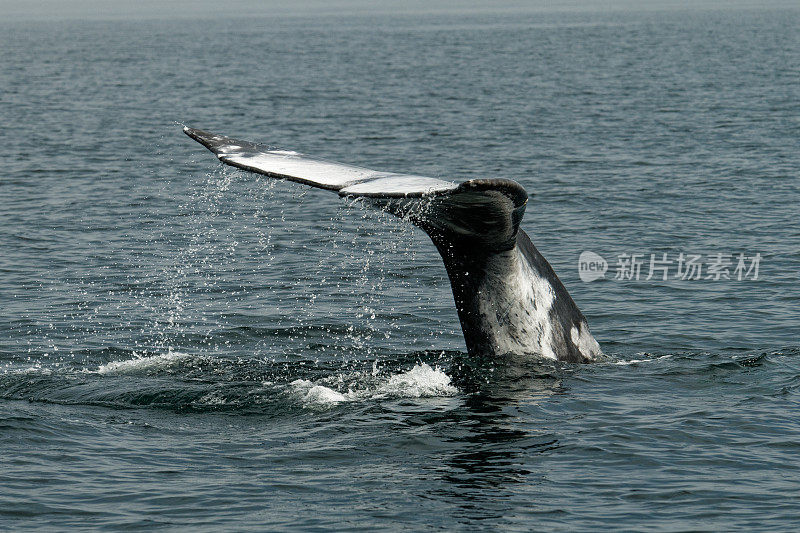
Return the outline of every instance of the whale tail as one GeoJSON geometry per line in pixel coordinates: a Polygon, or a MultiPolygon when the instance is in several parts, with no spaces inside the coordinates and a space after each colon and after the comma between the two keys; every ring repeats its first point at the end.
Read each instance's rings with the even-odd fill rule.
{"type": "Polygon", "coordinates": [[[341,197],[358,198],[412,222],[429,235],[443,259],[449,277],[468,350],[471,354],[528,353],[572,361],[592,360],[600,348],[588,332],[584,318],[551,268],[519,228],[528,200],[527,192],[515,181],[504,179],[474,179],[460,183],[422,176],[380,171],[305,156],[296,152],[275,149],[266,145],[239,140],[184,126],[184,132],[215,154],[222,163],[277,179],[287,180],[335,192],[341,197]]]}

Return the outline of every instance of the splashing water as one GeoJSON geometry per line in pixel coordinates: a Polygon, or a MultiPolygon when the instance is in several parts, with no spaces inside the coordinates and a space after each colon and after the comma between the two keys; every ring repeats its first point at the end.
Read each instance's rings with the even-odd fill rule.
{"type": "Polygon", "coordinates": [[[356,390],[349,390],[344,394],[323,385],[319,385],[307,380],[295,380],[290,384],[300,396],[305,405],[325,405],[369,399],[373,400],[391,398],[416,398],[442,396],[451,396],[458,393],[458,389],[452,385],[450,377],[438,368],[433,368],[427,364],[423,363],[414,366],[411,370],[391,376],[383,382],[372,388],[356,390]]]}

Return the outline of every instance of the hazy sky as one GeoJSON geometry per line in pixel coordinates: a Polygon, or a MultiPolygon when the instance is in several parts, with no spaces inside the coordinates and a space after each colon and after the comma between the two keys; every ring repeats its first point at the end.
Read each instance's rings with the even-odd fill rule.
{"type": "Polygon", "coordinates": [[[291,1],[269,0],[0,0],[0,18],[7,20],[32,19],[95,19],[251,16],[322,14],[392,13],[510,11],[524,10],[537,11],[627,10],[650,9],[750,7],[797,7],[797,0],[736,0],[724,1],[702,0],[564,0],[560,1],[532,0],[457,1],[453,0],[299,0],[291,1]]]}

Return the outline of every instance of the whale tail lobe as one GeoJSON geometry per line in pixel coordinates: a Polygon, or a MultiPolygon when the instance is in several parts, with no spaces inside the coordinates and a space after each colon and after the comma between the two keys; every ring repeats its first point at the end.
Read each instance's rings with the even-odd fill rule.
{"type": "Polygon", "coordinates": [[[496,250],[513,248],[517,232],[529,196],[517,182],[504,179],[475,179],[459,183],[415,175],[379,171],[310,157],[294,152],[275,149],[266,145],[233,139],[184,126],[186,134],[210,150],[225,164],[273,178],[286,180],[336,192],[342,197],[361,198],[396,215],[406,218],[426,231],[437,242],[468,243],[479,248],[496,250]]]}

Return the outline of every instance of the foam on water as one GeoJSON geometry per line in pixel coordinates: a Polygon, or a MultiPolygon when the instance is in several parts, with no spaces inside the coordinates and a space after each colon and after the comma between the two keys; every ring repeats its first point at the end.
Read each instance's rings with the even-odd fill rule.
{"type": "Polygon", "coordinates": [[[329,387],[314,383],[308,380],[299,379],[290,383],[293,392],[299,396],[303,404],[307,406],[320,405],[333,405],[344,402],[373,399],[396,398],[414,398],[444,396],[451,396],[458,393],[458,389],[451,384],[451,378],[441,370],[422,363],[405,372],[391,376],[376,387],[357,390],[349,390],[344,394],[329,387]]]}
{"type": "Polygon", "coordinates": [[[304,405],[315,404],[326,405],[331,404],[335,404],[356,399],[355,393],[349,390],[347,394],[340,393],[328,387],[321,385],[317,385],[308,380],[299,379],[289,383],[294,392],[300,396],[304,405]]]}
{"type": "Polygon", "coordinates": [[[416,366],[406,372],[391,376],[387,382],[378,389],[377,393],[384,396],[397,397],[412,397],[447,396],[456,394],[459,390],[452,385],[450,377],[438,368],[433,368],[424,363],[416,366]]]}
{"type": "Polygon", "coordinates": [[[191,354],[180,352],[174,352],[170,350],[166,353],[152,356],[137,356],[133,359],[118,361],[113,361],[98,367],[97,373],[102,374],[116,374],[133,373],[158,369],[166,368],[191,358],[191,354]]]}
{"type": "Polygon", "coordinates": [[[663,356],[656,357],[636,359],[631,359],[627,360],[623,359],[621,360],[615,361],[611,364],[618,365],[628,365],[640,363],[649,362],[660,360],[673,357],[671,353],[663,356]]]}

